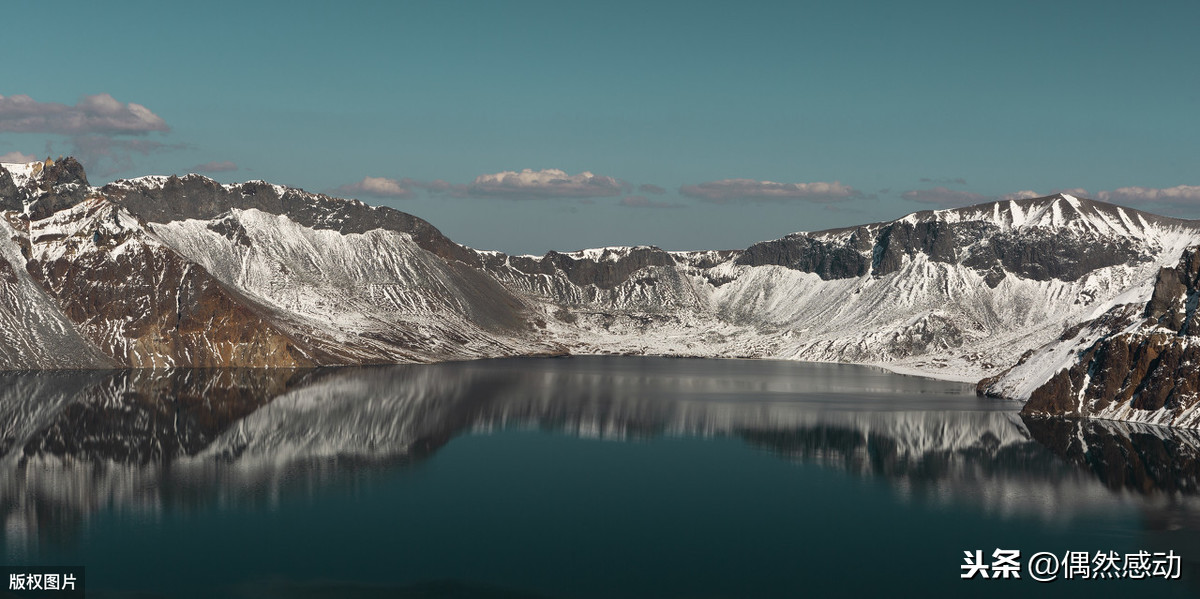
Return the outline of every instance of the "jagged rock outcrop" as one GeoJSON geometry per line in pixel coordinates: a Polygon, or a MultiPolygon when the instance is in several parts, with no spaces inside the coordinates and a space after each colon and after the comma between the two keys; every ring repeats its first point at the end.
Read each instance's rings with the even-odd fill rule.
{"type": "MultiPolygon", "coordinates": [[[[1200,293],[1200,246],[1185,250],[1177,266],[1160,268],[1152,293],[1142,312],[1135,317],[1109,318],[1100,325],[1093,324],[1090,329],[1098,338],[1078,352],[1074,362],[1056,373],[1044,384],[1033,391],[1023,413],[1035,415],[1091,416],[1188,427],[1200,426],[1200,410],[1195,409],[1200,400],[1200,339],[1196,335],[1196,308],[1200,293]]],[[[1113,315],[1129,310],[1122,306],[1113,309],[1113,315]]]]}
{"type": "Polygon", "coordinates": [[[23,209],[23,202],[17,186],[10,172],[6,169],[0,167],[0,210],[9,211],[19,211],[23,209]]]}
{"type": "Polygon", "coordinates": [[[73,158],[69,157],[56,162],[48,159],[45,163],[34,163],[42,165],[35,179],[35,184],[27,193],[28,203],[26,209],[31,219],[36,220],[50,216],[58,211],[70,208],[83,201],[88,195],[90,191],[85,173],[81,164],[73,158]]]}
{"type": "Polygon", "coordinates": [[[860,277],[868,272],[872,266],[871,253],[874,241],[866,228],[857,229],[842,243],[815,239],[805,234],[792,235],[778,240],[762,242],[752,245],[737,257],[735,264],[750,266],[776,265],[804,272],[815,273],[824,280],[860,277]]]}

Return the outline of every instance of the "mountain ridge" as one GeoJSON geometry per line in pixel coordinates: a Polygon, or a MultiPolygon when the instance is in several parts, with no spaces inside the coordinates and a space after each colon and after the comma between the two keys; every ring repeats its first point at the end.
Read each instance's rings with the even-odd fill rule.
{"type": "MultiPolygon", "coordinates": [[[[740,250],[667,251],[651,246],[618,247],[518,256],[460,246],[418,216],[260,181],[224,185],[201,175],[139,177],[92,188],[77,161],[69,159],[0,167],[0,210],[5,217],[0,305],[0,368],[64,368],[236,366],[282,367],[439,361],[520,355],[621,353],[714,357],[775,358],[872,364],[903,372],[972,382],[993,376],[1105,310],[1150,300],[1157,274],[1200,240],[1200,224],[1063,194],[914,213],[892,221],[789,235],[740,250]],[[38,346],[73,348],[66,358],[53,358],[38,346]]],[[[1014,398],[1046,381],[1031,372],[1018,384],[1011,374],[993,393],[1014,398]]]]}

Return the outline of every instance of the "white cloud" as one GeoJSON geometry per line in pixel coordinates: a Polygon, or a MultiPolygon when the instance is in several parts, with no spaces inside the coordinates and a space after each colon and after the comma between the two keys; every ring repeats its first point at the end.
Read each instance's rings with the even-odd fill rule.
{"type": "Polygon", "coordinates": [[[361,195],[365,196],[399,198],[406,198],[412,196],[412,191],[402,186],[398,180],[380,177],[367,177],[358,182],[341,186],[330,192],[336,195],[345,195],[354,196],[361,195]]]}
{"type": "Polygon", "coordinates": [[[1005,194],[999,197],[1000,200],[1004,201],[1026,199],[1035,198],[1043,195],[1031,190],[1020,190],[1022,191],[1013,192],[1005,194]]]}
{"type": "Polygon", "coordinates": [[[93,134],[114,135],[120,134],[139,135],[154,131],[170,131],[164,120],[142,105],[117,101],[110,94],[102,93],[94,95],[83,95],[74,106],[51,102],[39,102],[26,95],[0,96],[0,132],[35,133],[45,133],[71,135],[93,134]]]}
{"type": "Polygon", "coordinates": [[[1191,205],[1200,204],[1200,186],[1186,185],[1180,185],[1175,187],[1165,188],[1131,187],[1124,187],[1111,191],[1102,191],[1097,194],[1097,198],[1103,201],[1115,203],[1159,203],[1177,205],[1191,205]]]}
{"type": "Polygon", "coordinates": [[[578,198],[611,196],[620,195],[628,186],[623,182],[612,177],[598,175],[585,171],[575,175],[570,175],[560,169],[547,169],[539,170],[525,169],[519,172],[511,171],[481,175],[466,187],[466,193],[473,196],[494,197],[503,197],[512,199],[533,198],[567,197],[578,198]]]}
{"type": "Polygon", "coordinates": [[[1073,196],[1079,198],[1085,198],[1089,197],[1089,193],[1086,189],[1080,188],[1065,188],[1063,189],[1055,189],[1048,193],[1042,193],[1031,190],[1023,190],[1002,195],[998,199],[1002,201],[1011,200],[1028,199],[1048,196],[1056,194],[1064,194],[1073,196]]]}
{"type": "Polygon", "coordinates": [[[688,196],[715,203],[725,203],[737,201],[777,201],[798,200],[816,202],[831,202],[863,197],[858,190],[838,182],[782,183],[749,179],[726,179],[692,185],[683,185],[679,190],[682,195],[688,196]]]}

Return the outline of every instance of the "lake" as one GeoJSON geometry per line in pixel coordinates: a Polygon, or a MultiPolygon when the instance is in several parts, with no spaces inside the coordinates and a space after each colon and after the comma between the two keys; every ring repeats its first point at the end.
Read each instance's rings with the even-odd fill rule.
{"type": "Polygon", "coordinates": [[[0,373],[0,492],[6,566],[85,566],[88,597],[724,598],[893,595],[1068,596],[1151,593],[1156,597],[1195,596],[1200,589],[1200,435],[1186,431],[1094,421],[1024,419],[1012,403],[974,397],[972,387],[848,365],[613,356],[499,360],[459,363],[308,370],[214,370],[0,373]],[[1065,578],[1066,565],[1053,582],[1034,582],[1026,565],[1043,551],[1065,561],[1086,554],[1089,572],[1101,573],[1097,553],[1125,558],[1142,552],[1179,572],[1179,579],[1065,578]],[[1020,579],[960,578],[969,552],[980,550],[989,568],[996,550],[1019,550],[1020,579]]]}

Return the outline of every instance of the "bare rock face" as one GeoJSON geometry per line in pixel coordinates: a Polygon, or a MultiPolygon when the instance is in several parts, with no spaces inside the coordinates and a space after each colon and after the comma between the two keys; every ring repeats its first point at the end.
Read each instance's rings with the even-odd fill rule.
{"type": "MultiPolygon", "coordinates": [[[[656,247],[635,247],[624,251],[608,248],[595,258],[579,256],[553,251],[540,258],[525,256],[508,257],[508,264],[521,273],[528,275],[553,275],[560,271],[573,284],[579,286],[593,285],[601,289],[611,289],[629,280],[632,275],[648,267],[655,266],[668,267],[676,263],[670,254],[656,247]]],[[[489,266],[496,268],[504,264],[504,257],[492,256],[489,266]]]]}
{"type": "Polygon", "coordinates": [[[915,223],[899,221],[883,228],[877,238],[872,267],[872,274],[879,276],[899,271],[903,267],[905,257],[911,257],[918,253],[926,254],[932,262],[956,263],[957,234],[956,227],[948,223],[936,221],[919,221],[915,223]]]}
{"type": "Polygon", "coordinates": [[[23,207],[22,196],[11,174],[4,168],[0,166],[0,211],[20,211],[23,207]]]}
{"type": "Polygon", "coordinates": [[[1059,372],[1032,394],[1023,411],[1027,415],[1061,415],[1083,417],[1094,416],[1193,427],[1200,421],[1200,412],[1195,408],[1200,401],[1200,339],[1196,335],[1196,307],[1200,292],[1200,246],[1185,251],[1177,267],[1160,269],[1153,293],[1146,305],[1140,323],[1109,327],[1109,332],[1082,351],[1074,365],[1059,372]]]}
{"type": "Polygon", "coordinates": [[[32,200],[26,208],[31,218],[36,219],[44,218],[58,211],[72,207],[83,201],[91,191],[82,165],[75,159],[69,157],[56,162],[48,160],[41,169],[38,177],[33,183],[33,188],[28,191],[32,200]]]}
{"type": "Polygon", "coordinates": [[[1027,414],[1086,416],[1097,415],[1127,409],[1149,412],[1164,410],[1178,414],[1193,406],[1197,399],[1197,383],[1200,379],[1200,347],[1181,337],[1167,333],[1117,335],[1098,341],[1081,356],[1078,364],[1067,370],[1062,370],[1034,392],[1023,410],[1027,414]]]}
{"type": "Polygon", "coordinates": [[[995,230],[986,233],[990,242],[978,248],[964,264],[977,269],[1012,273],[1030,279],[1043,281],[1052,279],[1076,280],[1097,269],[1146,259],[1131,240],[1123,240],[1117,243],[1091,235],[1051,230],[1024,232],[1020,235],[995,230]]]}
{"type": "Polygon", "coordinates": [[[871,266],[870,256],[857,248],[867,236],[856,231],[846,243],[816,239],[804,234],[793,235],[782,239],[757,243],[746,249],[736,260],[736,264],[750,266],[777,265],[804,272],[815,273],[825,280],[859,277],[867,273],[871,266]]]}
{"type": "Polygon", "coordinates": [[[151,237],[136,219],[104,198],[92,198],[29,225],[27,272],[46,292],[83,335],[119,364],[134,367],[199,366],[292,367],[313,365],[317,351],[282,331],[266,312],[224,286],[202,268],[186,260],[151,237]]]}
{"type": "Polygon", "coordinates": [[[1183,254],[1177,267],[1161,269],[1155,283],[1154,292],[1145,309],[1145,317],[1154,320],[1158,326],[1175,331],[1180,335],[1192,335],[1200,333],[1200,328],[1196,327],[1196,314],[1197,300],[1200,296],[1197,291],[1200,287],[1200,248],[1193,248],[1183,254]]]}

